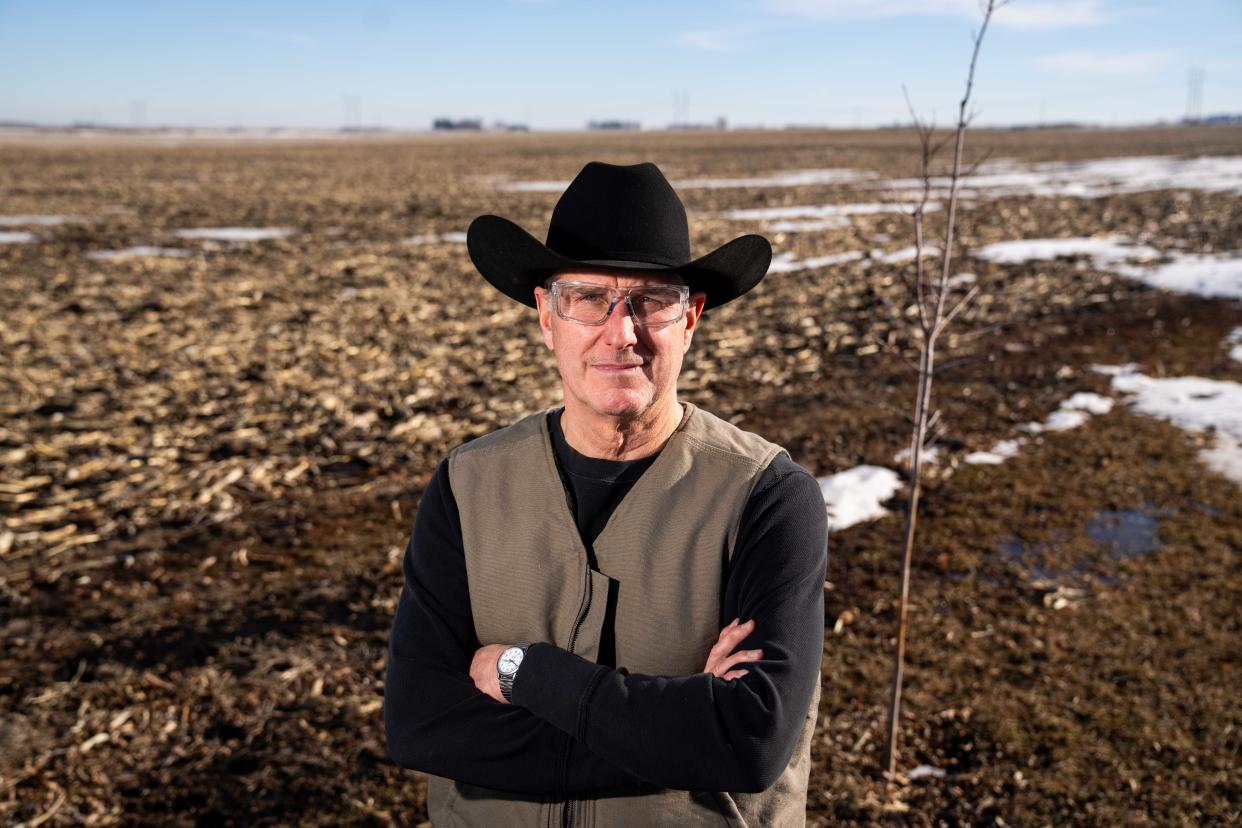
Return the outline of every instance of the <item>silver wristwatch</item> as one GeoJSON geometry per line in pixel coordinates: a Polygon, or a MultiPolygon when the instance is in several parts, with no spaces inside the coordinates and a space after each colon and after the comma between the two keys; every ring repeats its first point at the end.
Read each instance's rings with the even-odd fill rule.
{"type": "Polygon", "coordinates": [[[501,653],[497,663],[497,667],[500,690],[506,701],[512,703],[513,682],[529,645],[525,644],[518,644],[508,648],[501,653]]]}

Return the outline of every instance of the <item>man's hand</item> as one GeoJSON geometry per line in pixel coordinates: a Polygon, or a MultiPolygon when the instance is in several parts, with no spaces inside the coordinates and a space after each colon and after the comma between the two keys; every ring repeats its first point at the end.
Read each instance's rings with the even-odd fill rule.
{"type": "MultiPolygon", "coordinates": [[[[747,669],[731,670],[738,663],[762,660],[763,654],[762,649],[732,651],[756,627],[753,619],[743,624],[739,624],[740,619],[736,619],[721,631],[716,644],[711,649],[703,672],[711,673],[725,680],[739,678],[749,673],[747,669]]],[[[500,691],[497,666],[500,656],[511,644],[493,644],[480,647],[473,656],[470,668],[470,676],[479,690],[503,704],[509,704],[500,691]]]]}
{"type": "Polygon", "coordinates": [[[511,644],[493,644],[483,646],[477,650],[473,657],[470,669],[470,675],[477,688],[494,699],[504,704],[509,704],[502,694],[500,689],[497,664],[500,656],[511,644]]]}
{"type": "Polygon", "coordinates": [[[758,661],[762,659],[762,649],[742,650],[732,654],[732,650],[754,629],[755,623],[752,619],[740,625],[736,619],[721,631],[716,644],[711,649],[703,672],[711,673],[725,680],[729,680],[746,675],[749,671],[745,669],[731,670],[734,665],[740,662],[758,661]]]}

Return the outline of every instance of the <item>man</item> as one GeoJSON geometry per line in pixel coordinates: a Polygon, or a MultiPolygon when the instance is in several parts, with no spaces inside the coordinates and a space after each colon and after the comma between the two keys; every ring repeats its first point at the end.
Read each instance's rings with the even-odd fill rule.
{"type": "Polygon", "coordinates": [[[654,163],[620,166],[591,162],[577,175],[554,209],[546,246],[505,218],[481,215],[468,230],[468,250],[481,275],[508,296],[537,309],[544,341],[556,358],[565,404],[459,446],[440,464],[422,499],[404,561],[405,582],[391,635],[384,705],[389,751],[396,763],[428,773],[428,814],[436,826],[512,826],[803,825],[811,740],[818,710],[827,520],[818,485],[783,449],[676,398],[676,380],[702,313],[748,292],[765,275],[772,253],[765,238],[745,235],[691,262],[685,208],[654,163]]]}

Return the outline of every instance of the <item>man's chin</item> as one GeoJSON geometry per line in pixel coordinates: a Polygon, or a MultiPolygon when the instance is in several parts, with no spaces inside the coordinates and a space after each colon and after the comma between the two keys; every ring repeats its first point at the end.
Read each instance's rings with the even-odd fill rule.
{"type": "Polygon", "coordinates": [[[597,394],[591,402],[591,406],[597,413],[608,416],[630,418],[639,416],[649,408],[652,401],[650,395],[636,390],[630,391],[616,389],[605,393],[597,394]]]}

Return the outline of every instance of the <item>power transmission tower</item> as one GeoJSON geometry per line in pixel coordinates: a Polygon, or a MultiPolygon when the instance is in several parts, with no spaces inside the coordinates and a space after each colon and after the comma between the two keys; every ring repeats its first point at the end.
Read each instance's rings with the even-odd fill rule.
{"type": "Polygon", "coordinates": [[[342,100],[344,112],[344,129],[349,130],[360,128],[361,124],[360,95],[356,93],[348,93],[342,96],[342,100]]]}
{"type": "Polygon", "coordinates": [[[688,91],[678,91],[674,92],[673,111],[673,124],[674,128],[683,127],[689,123],[689,99],[690,95],[688,91]]]}
{"type": "Polygon", "coordinates": [[[1185,122],[1198,122],[1202,117],[1202,96],[1204,80],[1204,69],[1197,67],[1192,67],[1188,74],[1188,85],[1185,122]]]}

